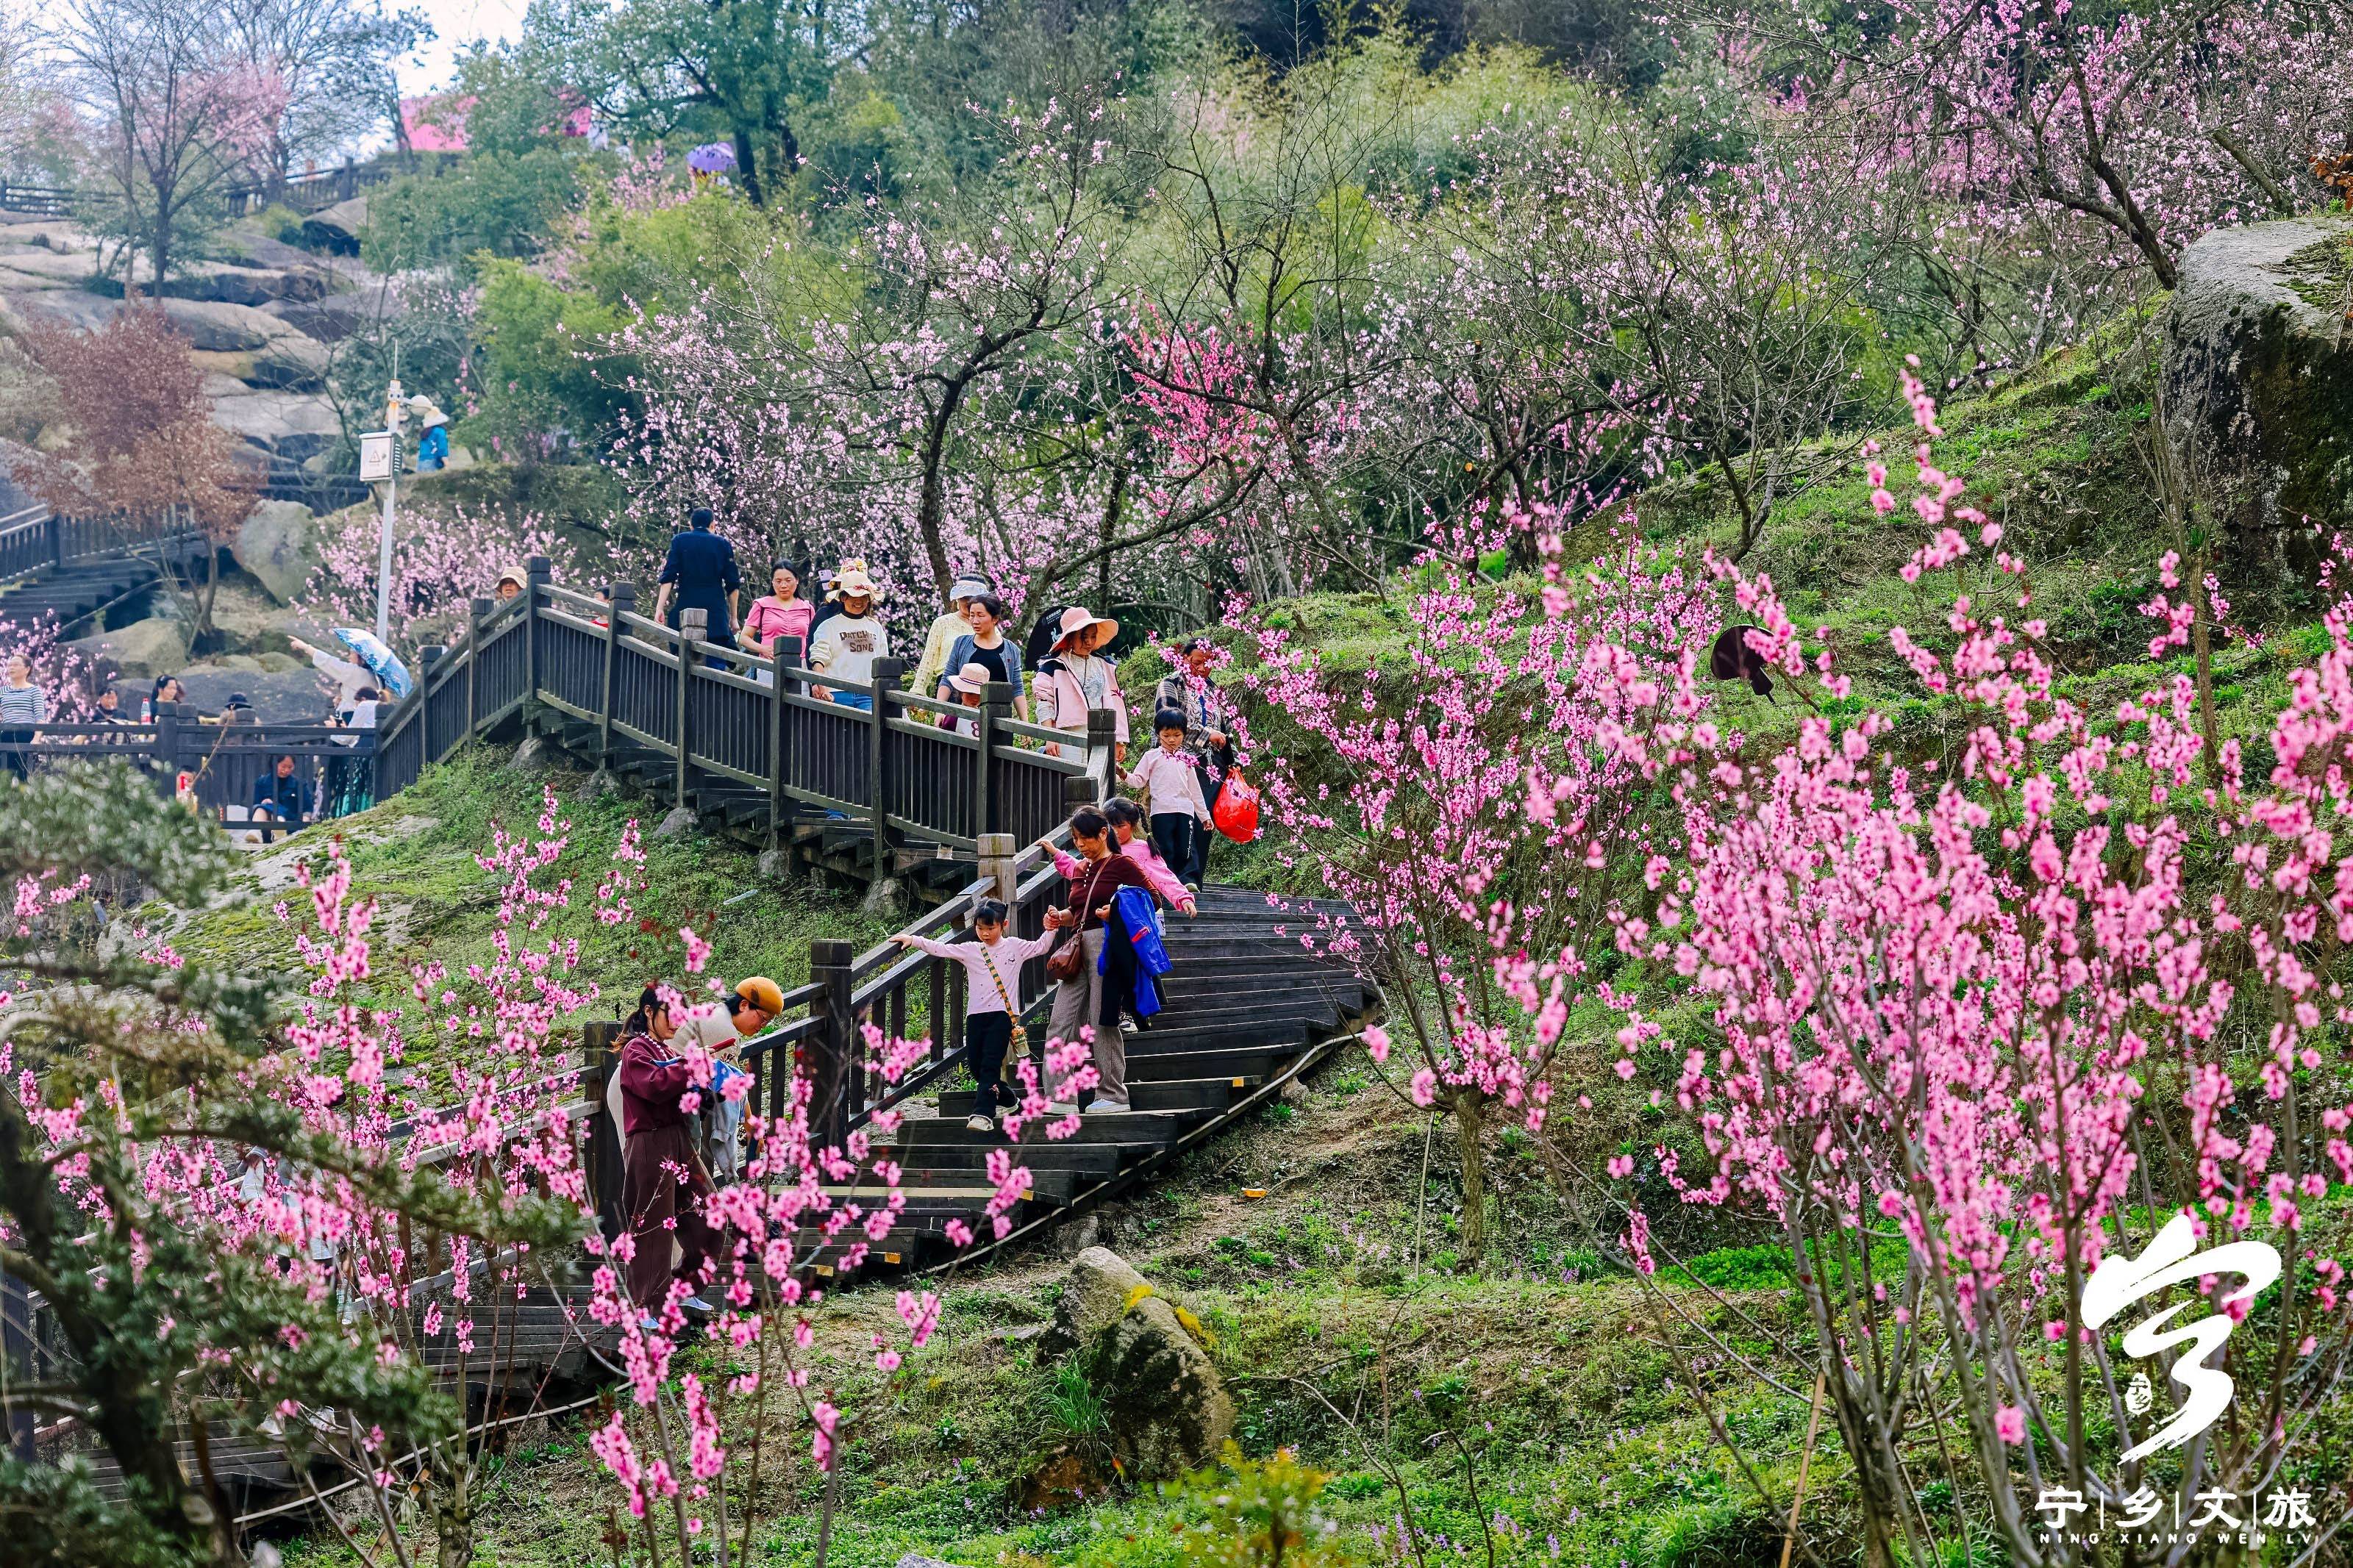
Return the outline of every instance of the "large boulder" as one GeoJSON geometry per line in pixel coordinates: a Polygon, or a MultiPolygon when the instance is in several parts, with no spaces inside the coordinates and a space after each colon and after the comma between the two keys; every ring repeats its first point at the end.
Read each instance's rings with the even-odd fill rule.
{"type": "Polygon", "coordinates": [[[214,421],[260,447],[293,454],[293,449],[316,450],[316,441],[307,438],[330,439],[341,435],[341,424],[332,402],[322,394],[252,390],[240,395],[217,396],[214,403],[214,421]]]}
{"type": "Polygon", "coordinates": [[[278,300],[311,301],[322,298],[329,290],[329,279],[314,268],[281,269],[207,262],[166,281],[161,292],[167,297],[195,300],[232,303],[259,308],[278,300]]]}
{"type": "Polygon", "coordinates": [[[254,352],[247,381],[258,386],[284,390],[317,390],[324,385],[332,354],[326,345],[291,330],[254,352]]]}
{"type": "Polygon", "coordinates": [[[1040,1342],[1046,1353],[1075,1355],[1104,1407],[1111,1443],[1121,1458],[1125,1475],[1141,1481],[1174,1478],[1210,1462],[1234,1435],[1237,1412],[1193,1323],[1118,1255],[1098,1246],[1082,1252],[1067,1278],[1052,1328],[1040,1342]]]}
{"type": "Polygon", "coordinates": [[[213,300],[166,299],[158,303],[168,320],[186,336],[193,349],[239,353],[258,350],[292,331],[284,321],[252,306],[213,300]]]}
{"type": "Polygon", "coordinates": [[[189,651],[185,626],[174,616],[155,616],[75,641],[70,645],[96,662],[101,658],[110,661],[125,678],[146,679],[178,671],[186,662],[189,651]]]}
{"type": "Polygon", "coordinates": [[[301,222],[301,243],[313,249],[339,255],[357,255],[360,249],[360,237],[367,220],[367,196],[359,195],[311,215],[301,222]]]}
{"type": "Polygon", "coordinates": [[[290,500],[262,500],[239,527],[230,548],[238,566],[256,579],[278,605],[290,605],[309,580],[316,563],[317,529],[308,506],[290,500]]]}
{"type": "Polygon", "coordinates": [[[2242,550],[2300,558],[2313,549],[2314,531],[2353,522],[2353,252],[2345,247],[2353,225],[2340,218],[2312,217],[2216,230],[2187,247],[2170,308],[2163,367],[2169,433],[2189,461],[2189,479],[2228,519],[2242,550]]]}
{"type": "Polygon", "coordinates": [[[284,300],[273,302],[267,310],[291,327],[322,342],[333,343],[374,325],[379,318],[389,319],[403,314],[405,309],[397,296],[375,292],[335,294],[316,300],[284,300]]]}

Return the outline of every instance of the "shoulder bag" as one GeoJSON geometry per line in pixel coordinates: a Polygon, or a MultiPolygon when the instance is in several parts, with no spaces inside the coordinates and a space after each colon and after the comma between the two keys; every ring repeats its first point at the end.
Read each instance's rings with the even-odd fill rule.
{"type": "Polygon", "coordinates": [[[1107,855],[1104,862],[1098,865],[1089,880],[1085,896],[1073,901],[1072,907],[1079,915],[1069,939],[1054,951],[1046,964],[1047,975],[1060,983],[1080,978],[1083,964],[1082,928],[1103,877],[1103,866],[1110,859],[1107,855]]]}
{"type": "Polygon", "coordinates": [[[1000,996],[1000,1000],[1011,1025],[1006,1061],[1008,1068],[1017,1057],[1027,1055],[1028,1037],[1026,1030],[1016,1013],[1007,986],[991,953],[984,946],[982,956],[1000,996]]]}

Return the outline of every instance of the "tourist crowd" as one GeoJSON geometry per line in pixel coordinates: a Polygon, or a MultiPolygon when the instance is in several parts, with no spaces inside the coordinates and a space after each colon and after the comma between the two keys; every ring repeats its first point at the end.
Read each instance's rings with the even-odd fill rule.
{"type": "MultiPolygon", "coordinates": [[[[1022,1020],[1033,999],[1024,973],[1042,963],[1049,998],[1044,1037],[1087,1046],[1083,1063],[1050,1062],[1040,1085],[1050,1118],[1128,1112],[1127,1044],[1163,1015],[1157,978],[1169,971],[1163,921],[1193,917],[1207,872],[1218,792],[1233,773],[1235,730],[1229,700],[1211,678],[1218,650],[1207,637],[1189,639],[1140,714],[1149,728],[1138,745],[1111,649],[1119,623],[1083,605],[1053,605],[1038,616],[1027,645],[1008,634],[1010,609],[986,576],[965,573],[950,584],[944,606],[897,648],[920,651],[908,688],[944,727],[978,733],[974,713],[997,689],[1017,720],[1082,738],[1095,710],[1111,715],[1113,747],[1103,800],[1072,814],[1066,833],[1040,842],[1060,877],[1060,893],[1035,936],[1016,935],[1012,910],[993,897],[977,900],[960,941],[902,933],[894,941],[963,969],[963,1037],[975,1089],[967,1131],[994,1140],[1007,1137],[1005,1117],[1022,1102],[1014,1068],[1029,1054],[1022,1020]]],[[[625,1206],[635,1244],[628,1271],[632,1296],[643,1310],[659,1310],[673,1279],[698,1281],[709,1242],[699,1205],[743,1169],[741,1092],[728,1083],[744,1072],[742,1047],[776,1021],[783,996],[774,981],[757,974],[741,981],[722,1005],[692,1005],[658,984],[646,987],[628,1021],[607,1110],[624,1137],[625,1206]],[[702,1091],[690,1042],[711,1066],[702,1091]]],[[[818,700],[871,712],[879,694],[877,663],[893,658],[894,634],[871,571],[853,559],[819,576],[807,563],[777,562],[748,609],[733,550],[699,510],[673,540],[660,574],[654,616],[676,629],[688,611],[700,611],[706,643],[774,662],[755,672],[762,683],[792,679],[818,700]]],[[[1039,737],[1050,752],[1085,747],[1039,737]]]]}

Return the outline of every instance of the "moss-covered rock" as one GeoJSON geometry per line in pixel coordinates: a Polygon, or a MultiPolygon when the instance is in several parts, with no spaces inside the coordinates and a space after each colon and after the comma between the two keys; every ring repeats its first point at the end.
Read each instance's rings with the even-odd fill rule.
{"type": "Polygon", "coordinates": [[[2353,222],[2315,216],[2217,230],[2187,248],[2168,323],[2164,371],[2172,435],[2192,462],[2192,480],[2211,488],[2234,529],[2300,552],[2311,536],[2306,521],[2325,529],[2353,521],[2353,322],[2347,320],[2353,287],[2341,275],[2343,248],[2353,240],[2353,222]]]}

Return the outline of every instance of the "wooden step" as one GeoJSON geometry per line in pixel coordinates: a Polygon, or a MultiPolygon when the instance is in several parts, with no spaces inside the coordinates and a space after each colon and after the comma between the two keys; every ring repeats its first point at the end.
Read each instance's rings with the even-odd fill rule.
{"type": "MultiPolygon", "coordinates": [[[[1219,1115],[1259,1080],[1247,1077],[1216,1079],[1176,1079],[1131,1083],[1130,1103],[1135,1111],[1208,1112],[1219,1115]]],[[[939,1097],[939,1109],[943,1118],[970,1117],[978,1094],[976,1089],[944,1090],[939,1097]]]]}

